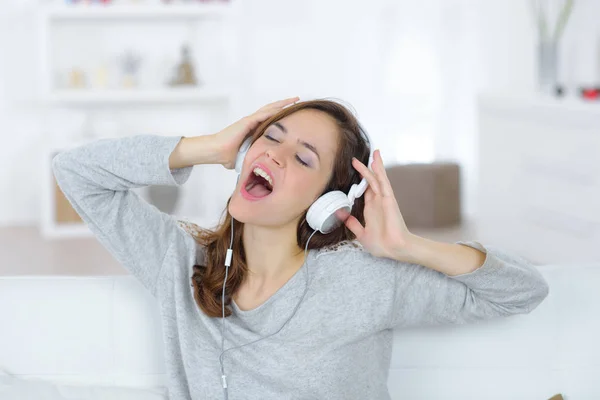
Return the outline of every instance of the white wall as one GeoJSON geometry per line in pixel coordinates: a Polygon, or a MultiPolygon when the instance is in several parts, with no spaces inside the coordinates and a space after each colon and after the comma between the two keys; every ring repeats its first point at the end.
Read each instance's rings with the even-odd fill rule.
{"type": "MultiPolygon", "coordinates": [[[[97,131],[106,136],[147,132],[191,135],[215,131],[231,120],[277,98],[298,95],[303,98],[332,97],[343,99],[352,105],[380,148],[385,163],[455,159],[463,164],[463,211],[472,215],[476,169],[475,94],[482,90],[535,90],[535,31],[526,1],[427,0],[418,2],[383,0],[364,1],[318,0],[287,2],[272,0],[240,2],[242,19],[237,23],[238,53],[222,55],[237,60],[235,86],[240,90],[238,99],[230,115],[217,106],[205,109],[197,105],[154,108],[140,107],[125,109],[98,108],[94,110],[97,131]]],[[[39,102],[39,27],[34,17],[37,1],[4,0],[0,5],[0,161],[0,225],[36,223],[39,217],[39,159],[46,145],[56,140],[77,135],[85,124],[85,113],[77,108],[48,106],[39,102]]],[[[600,71],[589,54],[595,44],[585,36],[598,28],[593,23],[593,15],[598,15],[600,1],[580,0],[565,35],[569,60],[578,60],[564,70],[568,80],[592,80],[600,71]]],[[[134,29],[123,32],[121,41],[145,46],[156,70],[176,61],[178,41],[190,33],[184,29],[161,29],[157,26],[150,37],[137,35],[134,29]]],[[[196,54],[202,75],[211,81],[219,79],[218,71],[206,57],[210,44],[199,40],[198,44],[206,53],[196,54]]],[[[55,40],[63,49],[72,50],[77,44],[71,32],[58,30],[55,40]]],[[[99,42],[109,50],[117,49],[120,41],[107,38],[99,42]]],[[[80,41],[78,54],[84,55],[86,47],[80,41]]],[[[211,31],[206,29],[196,33],[197,38],[211,31]]],[[[227,198],[226,191],[215,202],[227,198]]]]}

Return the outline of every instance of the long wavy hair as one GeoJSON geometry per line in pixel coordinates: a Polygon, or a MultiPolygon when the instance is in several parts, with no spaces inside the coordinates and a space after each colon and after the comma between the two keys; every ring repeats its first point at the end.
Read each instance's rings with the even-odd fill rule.
{"type": "MultiPolygon", "coordinates": [[[[230,316],[232,312],[230,304],[233,296],[243,282],[248,272],[242,238],[244,223],[235,220],[228,212],[231,196],[220,219],[220,223],[212,230],[196,227],[192,235],[199,245],[204,247],[204,265],[193,265],[192,285],[196,303],[208,317],[222,317],[222,293],[225,276],[225,265],[226,253],[231,241],[231,224],[233,218],[233,255],[228,273],[225,291],[225,315],[230,316]]],[[[362,178],[351,164],[352,157],[357,157],[364,165],[369,164],[370,146],[361,135],[359,122],[352,112],[345,106],[335,101],[322,99],[296,103],[283,109],[278,113],[261,123],[252,134],[252,143],[258,139],[271,124],[299,110],[310,109],[324,112],[334,119],[338,128],[338,148],[335,158],[332,176],[322,194],[334,190],[340,190],[347,193],[353,184],[359,183],[362,178]]],[[[318,249],[334,245],[347,240],[355,240],[355,235],[342,223],[338,228],[327,234],[316,232],[308,244],[308,249],[318,249]]],[[[296,233],[298,247],[305,248],[310,235],[314,232],[305,219],[308,207],[299,222],[296,233]]],[[[364,225],[364,195],[356,200],[350,213],[364,225]]]]}

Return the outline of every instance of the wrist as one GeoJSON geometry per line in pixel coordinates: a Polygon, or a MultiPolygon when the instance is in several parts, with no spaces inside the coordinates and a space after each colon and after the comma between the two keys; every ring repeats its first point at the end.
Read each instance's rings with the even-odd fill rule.
{"type": "Polygon", "coordinates": [[[191,164],[195,165],[204,164],[222,164],[222,152],[220,147],[213,134],[208,134],[182,139],[187,142],[184,146],[186,147],[186,152],[191,164]]]}
{"type": "Polygon", "coordinates": [[[169,165],[171,169],[175,169],[188,167],[201,164],[216,164],[221,163],[221,153],[219,147],[214,139],[212,135],[200,135],[202,136],[182,137],[170,156],[169,161],[169,165]]]}
{"type": "Polygon", "coordinates": [[[224,151],[221,144],[218,140],[216,134],[208,134],[197,137],[204,142],[202,144],[204,149],[206,149],[206,157],[210,162],[208,163],[215,164],[223,164],[225,161],[224,151]]]}
{"type": "Polygon", "coordinates": [[[404,251],[404,259],[411,263],[422,265],[428,268],[436,270],[450,276],[454,276],[471,272],[483,265],[485,261],[486,254],[480,251],[464,245],[453,243],[440,242],[428,239],[420,236],[412,235],[408,241],[404,251]]]}
{"type": "Polygon", "coordinates": [[[399,247],[396,254],[400,257],[405,261],[411,263],[420,264],[423,259],[426,255],[429,244],[427,239],[409,232],[406,239],[403,242],[401,247],[399,247]]]}

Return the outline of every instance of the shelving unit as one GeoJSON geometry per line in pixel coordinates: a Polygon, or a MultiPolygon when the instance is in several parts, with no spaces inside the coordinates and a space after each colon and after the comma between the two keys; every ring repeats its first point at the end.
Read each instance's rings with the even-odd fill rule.
{"type": "MultiPolygon", "coordinates": [[[[114,107],[121,111],[130,106],[177,105],[187,105],[192,104],[196,107],[224,107],[230,111],[235,94],[231,67],[233,62],[222,54],[220,60],[226,68],[222,73],[226,84],[207,81],[200,75],[200,86],[169,86],[158,83],[148,86],[121,88],[112,86],[102,87],[67,88],[58,86],[54,79],[55,58],[55,44],[52,39],[54,30],[69,25],[105,29],[103,23],[113,27],[125,24],[140,24],[144,29],[148,29],[148,23],[157,23],[163,30],[163,22],[169,23],[177,29],[188,26],[195,34],[198,24],[217,21],[221,27],[236,28],[231,22],[236,13],[236,1],[215,0],[209,3],[198,3],[170,4],[157,2],[153,4],[111,4],[107,5],[93,4],[66,4],[61,1],[38,9],[38,19],[40,51],[39,70],[41,79],[39,97],[43,103],[51,107],[66,107],[87,110],[101,105],[103,109],[114,107]]],[[[74,144],[63,139],[60,143],[54,143],[44,150],[42,157],[43,180],[42,184],[40,229],[45,238],[62,238],[88,236],[92,234],[86,225],[77,221],[59,222],[57,204],[62,204],[64,215],[64,200],[57,191],[51,168],[52,155],[74,144]]],[[[211,222],[209,215],[191,216],[186,219],[211,222]]],[[[228,45],[232,37],[226,35],[219,44],[228,45]]],[[[90,55],[95,50],[91,46],[90,55]]]]}
{"type": "Polygon", "coordinates": [[[73,22],[135,22],[152,20],[163,21],[181,20],[187,23],[198,22],[208,19],[219,19],[224,21],[234,16],[235,10],[233,1],[220,1],[215,3],[197,4],[105,5],[94,4],[90,5],[52,5],[41,8],[38,14],[41,50],[40,69],[42,80],[40,97],[46,102],[55,104],[64,103],[72,105],[102,103],[157,103],[222,101],[228,99],[232,90],[226,87],[207,87],[203,86],[188,88],[118,89],[67,89],[54,87],[52,70],[53,66],[53,51],[52,42],[48,39],[54,24],[73,22]]]}

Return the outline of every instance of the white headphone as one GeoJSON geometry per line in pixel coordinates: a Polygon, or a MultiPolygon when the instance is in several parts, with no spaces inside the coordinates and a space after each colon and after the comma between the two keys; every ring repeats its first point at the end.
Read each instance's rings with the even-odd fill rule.
{"type": "MultiPolygon", "coordinates": [[[[310,207],[307,213],[306,218],[309,225],[313,230],[317,230],[325,234],[334,230],[343,223],[336,217],[335,212],[343,208],[350,212],[355,200],[363,195],[368,185],[367,179],[363,178],[359,184],[353,184],[347,195],[343,192],[338,190],[328,192],[320,196],[310,207]]],[[[252,137],[248,137],[243,143],[236,157],[235,171],[240,175],[245,156],[251,145],[252,137]]],[[[372,142],[367,132],[359,125],[359,130],[369,145],[370,155],[367,167],[370,168],[373,158],[373,150],[372,142]]]]}

